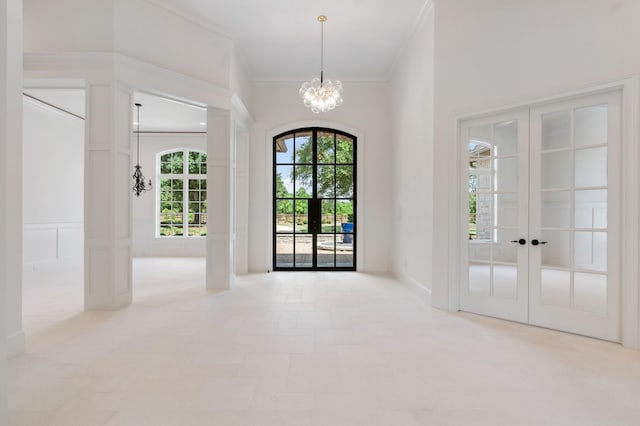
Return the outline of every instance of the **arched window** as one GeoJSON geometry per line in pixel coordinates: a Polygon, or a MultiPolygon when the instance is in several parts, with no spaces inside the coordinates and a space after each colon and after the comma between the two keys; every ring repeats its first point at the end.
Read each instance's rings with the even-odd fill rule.
{"type": "Polygon", "coordinates": [[[207,212],[206,191],[206,153],[193,150],[184,149],[159,154],[159,178],[160,186],[157,235],[161,237],[201,237],[206,235],[207,212]]]}

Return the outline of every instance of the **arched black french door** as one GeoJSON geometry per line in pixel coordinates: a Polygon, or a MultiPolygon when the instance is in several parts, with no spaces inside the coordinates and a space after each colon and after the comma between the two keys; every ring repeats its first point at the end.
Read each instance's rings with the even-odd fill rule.
{"type": "Polygon", "coordinates": [[[273,138],[273,270],[356,270],[357,229],[356,218],[357,201],[356,194],[356,137],[333,129],[321,128],[303,128],[280,134],[273,138]]]}

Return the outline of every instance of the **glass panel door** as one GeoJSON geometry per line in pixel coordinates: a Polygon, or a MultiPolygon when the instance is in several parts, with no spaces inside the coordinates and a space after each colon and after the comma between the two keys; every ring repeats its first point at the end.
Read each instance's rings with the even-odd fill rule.
{"type": "Polygon", "coordinates": [[[274,270],[355,270],[356,236],[356,137],[330,129],[308,128],[285,133],[274,138],[274,270]]]}
{"type": "Polygon", "coordinates": [[[530,323],[619,342],[619,287],[617,258],[619,258],[617,218],[619,201],[620,96],[617,92],[531,109],[531,206],[530,234],[532,243],[530,257],[530,323]]]}
{"type": "Polygon", "coordinates": [[[621,93],[614,92],[545,105],[516,113],[465,122],[461,127],[462,171],[461,204],[465,212],[462,222],[464,267],[460,282],[460,307],[464,310],[614,341],[620,341],[620,264],[620,236],[619,221],[620,191],[621,93]]]}
{"type": "Polygon", "coordinates": [[[463,198],[461,202],[466,212],[463,232],[465,236],[463,252],[467,255],[468,269],[463,273],[461,288],[461,309],[517,321],[527,321],[527,228],[528,224],[527,213],[528,198],[521,195],[528,185],[528,169],[525,157],[519,153],[527,151],[528,133],[528,111],[521,111],[511,114],[466,122],[462,128],[464,157],[463,198]]]}

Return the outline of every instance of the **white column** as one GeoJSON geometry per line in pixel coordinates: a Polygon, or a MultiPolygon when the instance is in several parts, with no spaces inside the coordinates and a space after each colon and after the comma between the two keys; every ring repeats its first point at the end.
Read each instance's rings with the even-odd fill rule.
{"type": "Polygon", "coordinates": [[[231,157],[232,153],[231,132],[231,120],[229,111],[209,107],[207,114],[207,224],[206,285],[208,289],[229,289],[233,281],[231,227],[231,209],[232,203],[231,182],[231,157]]]}
{"type": "Polygon", "coordinates": [[[0,309],[0,424],[7,424],[7,387],[6,362],[7,356],[24,350],[24,341],[22,329],[21,294],[22,264],[22,188],[21,184],[22,109],[22,0],[0,0],[0,303],[4,304],[0,309]]]}
{"type": "Polygon", "coordinates": [[[87,82],[86,92],[85,155],[85,310],[115,310],[132,302],[131,224],[131,174],[130,147],[133,104],[131,89],[114,80],[87,82]]]}
{"type": "Polygon", "coordinates": [[[236,141],[235,146],[236,150],[235,173],[236,180],[235,185],[235,270],[236,274],[248,274],[248,213],[249,191],[249,133],[236,128],[236,141]]]}

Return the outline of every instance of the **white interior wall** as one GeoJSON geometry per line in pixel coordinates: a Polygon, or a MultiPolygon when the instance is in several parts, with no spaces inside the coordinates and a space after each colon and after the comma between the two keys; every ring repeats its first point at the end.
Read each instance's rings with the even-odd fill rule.
{"type": "MultiPolygon", "coordinates": [[[[143,193],[133,199],[133,248],[133,255],[141,257],[181,257],[204,257],[206,253],[206,238],[186,238],[156,237],[156,229],[157,223],[156,216],[158,207],[157,202],[159,195],[159,182],[158,175],[159,171],[158,154],[177,149],[192,149],[207,152],[206,134],[190,134],[170,133],[164,134],[154,133],[140,134],[140,162],[143,174],[147,179],[152,179],[153,191],[143,193]]],[[[131,141],[131,147],[135,149],[136,140],[134,134],[131,141]]],[[[131,167],[132,172],[135,162],[131,167]]],[[[135,155],[131,158],[135,161],[135,155]]]]}
{"type": "Polygon", "coordinates": [[[433,204],[432,200],[434,176],[432,170],[435,162],[433,156],[433,109],[434,95],[433,84],[434,22],[432,8],[428,7],[422,16],[413,38],[397,65],[392,79],[393,113],[394,180],[393,197],[394,218],[393,225],[393,248],[391,252],[392,272],[399,278],[406,282],[415,284],[423,288],[431,289],[432,221],[433,204]]]}
{"type": "Polygon", "coordinates": [[[84,162],[84,120],[64,113],[25,97],[23,103],[23,224],[24,228],[23,241],[23,263],[32,265],[43,262],[58,261],[81,261],[83,256],[84,162]]]}
{"type": "Polygon", "coordinates": [[[320,115],[313,114],[303,104],[298,94],[300,83],[259,83],[253,86],[253,101],[251,108],[255,121],[251,130],[249,218],[249,271],[254,272],[264,272],[272,269],[272,226],[270,222],[272,207],[272,142],[267,136],[276,129],[296,129],[302,123],[312,125],[321,123],[325,126],[344,130],[355,129],[361,133],[358,143],[358,157],[363,160],[358,165],[359,185],[358,200],[358,223],[359,227],[358,256],[362,256],[362,262],[357,265],[359,271],[388,271],[391,246],[392,196],[392,165],[391,123],[388,85],[384,83],[344,83],[344,104],[331,112],[320,115]]]}

